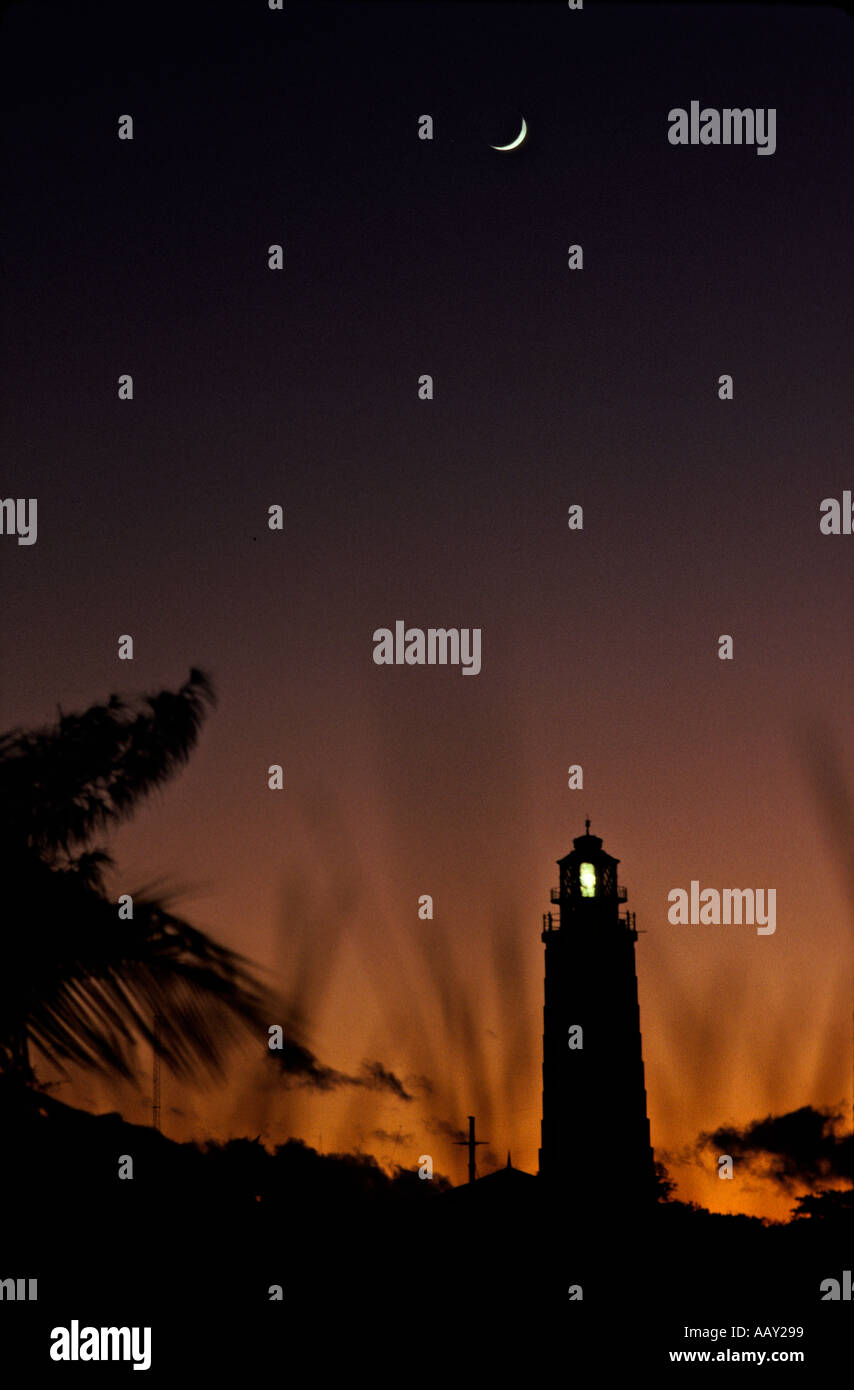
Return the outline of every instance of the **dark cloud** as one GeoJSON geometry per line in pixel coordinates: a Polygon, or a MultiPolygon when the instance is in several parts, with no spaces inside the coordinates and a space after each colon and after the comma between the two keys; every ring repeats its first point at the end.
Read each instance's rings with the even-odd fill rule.
{"type": "Polygon", "coordinates": [[[363,1087],[370,1090],[385,1091],[404,1101],[410,1101],[414,1099],[397,1076],[378,1061],[362,1061],[360,1075],[353,1076],[322,1064],[313,1052],[294,1038],[285,1036],[281,1048],[272,1049],[270,1053],[276,1064],[292,1084],[307,1086],[320,1091],[328,1091],[342,1087],[363,1087]]]}
{"type": "Polygon", "coordinates": [[[467,1142],[468,1136],[464,1130],[439,1117],[433,1117],[426,1122],[425,1127],[430,1134],[448,1138],[455,1142],[467,1142]]]}
{"type": "Polygon", "coordinates": [[[398,1145],[410,1144],[414,1142],[415,1135],[411,1134],[401,1134],[403,1133],[392,1134],[383,1129],[376,1129],[371,1132],[371,1137],[383,1142],[398,1145]]]}
{"type": "Polygon", "coordinates": [[[409,1102],[413,1100],[414,1096],[406,1091],[401,1081],[378,1061],[371,1062],[363,1061],[361,1068],[362,1075],[358,1078],[351,1078],[352,1084],[365,1086],[367,1089],[388,1091],[399,1099],[409,1102]]]}
{"type": "Polygon", "coordinates": [[[854,1177],[854,1135],[836,1133],[843,1117],[830,1111],[806,1106],[794,1111],[754,1121],[743,1127],[724,1126],[711,1133],[702,1133],[697,1140],[697,1150],[714,1150],[716,1154],[728,1154],[745,1164],[751,1173],[773,1181],[789,1193],[799,1186],[820,1187],[854,1177]]]}
{"type": "Polygon", "coordinates": [[[435,1092],[433,1084],[429,1078],[422,1074],[408,1074],[405,1079],[405,1083],[412,1091],[419,1091],[426,1095],[431,1095],[435,1092]]]}
{"type": "Polygon", "coordinates": [[[271,1050],[270,1055],[286,1077],[296,1085],[305,1085],[321,1091],[328,1091],[344,1085],[361,1084],[345,1074],[322,1064],[312,1051],[292,1038],[284,1037],[282,1047],[271,1050]]]}

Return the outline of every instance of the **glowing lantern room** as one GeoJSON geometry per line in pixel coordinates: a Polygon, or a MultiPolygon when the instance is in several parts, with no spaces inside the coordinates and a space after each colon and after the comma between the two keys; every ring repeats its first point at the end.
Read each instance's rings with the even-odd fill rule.
{"type": "Polygon", "coordinates": [[[617,868],[619,861],[602,849],[602,839],[590,833],[590,820],[585,821],[585,834],[575,837],[572,851],[558,861],[559,875],[559,886],[551,891],[551,902],[559,906],[561,925],[565,924],[568,918],[589,911],[595,903],[597,913],[618,919],[619,905],[627,900],[627,890],[618,883],[617,868]]]}

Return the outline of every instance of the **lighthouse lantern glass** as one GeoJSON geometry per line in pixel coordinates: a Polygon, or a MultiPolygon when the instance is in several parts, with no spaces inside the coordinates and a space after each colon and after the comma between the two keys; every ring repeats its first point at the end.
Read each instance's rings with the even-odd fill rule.
{"type": "Polygon", "coordinates": [[[582,897],[591,897],[595,896],[596,884],[596,875],[594,865],[588,862],[580,864],[579,871],[580,891],[582,897]]]}

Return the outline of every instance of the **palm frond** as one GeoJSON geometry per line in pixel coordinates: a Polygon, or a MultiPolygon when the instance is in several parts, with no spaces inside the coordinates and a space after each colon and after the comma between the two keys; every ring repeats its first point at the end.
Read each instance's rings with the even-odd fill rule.
{"type": "Polygon", "coordinates": [[[0,738],[0,833],[7,842],[21,839],[47,853],[86,843],[93,833],[130,816],[142,798],[165,781],[187,761],[197,741],[206,708],[216,702],[210,678],[195,667],[177,692],[165,691],[144,698],[136,711],[117,696],[80,714],[59,715],[57,724],[34,731],[15,730],[0,738]]]}
{"type": "Polygon", "coordinates": [[[158,1047],[165,1064],[177,1075],[188,1076],[201,1070],[218,1075],[230,1045],[251,1031],[256,1037],[268,1026],[274,1010],[271,994],[257,981],[247,960],[169,911],[162,902],[134,895],[132,920],[119,920],[116,907],[91,879],[74,871],[31,867],[30,882],[43,877],[37,905],[30,897],[30,933],[12,946],[0,990],[0,1034],[4,1015],[23,1020],[29,1039],[42,1056],[61,1068],[64,1062],[107,1069],[129,1078],[133,1073],[133,1044],[138,1038],[155,1045],[153,1018],[159,1016],[158,1047]]]}
{"type": "Polygon", "coordinates": [[[15,730],[0,737],[0,866],[6,909],[3,971],[0,975],[0,1075],[34,1084],[28,1044],[62,1070],[67,1062],[133,1077],[135,1045],[141,1040],[157,1048],[165,1064],[178,1076],[220,1072],[231,1044],[249,1031],[256,1037],[275,1015],[273,995],[259,984],[246,958],[214,941],[170,910],[169,899],[149,888],[133,895],[133,917],[124,921],[107,895],[103,873],[112,861],[106,851],[88,844],[93,834],[129,817],[142,797],[166,780],[191,754],[207,707],[216,700],[210,679],[195,667],[180,690],[146,697],[136,710],[116,696],[78,716],[59,713],[56,725],[34,731],[15,730]]]}

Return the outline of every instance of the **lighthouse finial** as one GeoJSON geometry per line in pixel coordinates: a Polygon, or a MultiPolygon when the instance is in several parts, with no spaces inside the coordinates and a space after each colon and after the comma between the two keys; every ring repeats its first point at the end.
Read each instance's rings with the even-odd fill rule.
{"type": "Polygon", "coordinates": [[[585,826],[586,834],[590,835],[589,834],[590,830],[590,825],[591,823],[589,817],[585,821],[585,826]]]}

